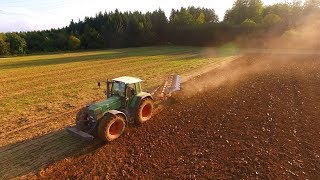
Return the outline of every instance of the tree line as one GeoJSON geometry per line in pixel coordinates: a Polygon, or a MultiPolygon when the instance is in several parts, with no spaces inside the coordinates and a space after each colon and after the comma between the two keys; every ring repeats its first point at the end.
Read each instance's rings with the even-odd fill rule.
{"type": "Polygon", "coordinates": [[[50,52],[83,49],[118,48],[168,44],[183,45],[210,46],[219,45],[234,40],[240,37],[243,39],[257,39],[268,34],[276,35],[299,25],[303,19],[311,13],[320,13],[320,0],[307,0],[303,3],[298,0],[288,3],[279,3],[267,6],[263,5],[262,0],[236,0],[231,8],[226,11],[224,19],[220,22],[214,10],[214,9],[190,7],[177,10],[172,9],[169,19],[161,9],[152,12],[142,13],[138,11],[132,12],[121,12],[117,10],[113,12],[100,12],[94,17],[87,17],[74,23],[73,19],[68,26],[63,28],[39,31],[0,33],[0,55],[5,55],[26,54],[40,52],[50,52]]]}

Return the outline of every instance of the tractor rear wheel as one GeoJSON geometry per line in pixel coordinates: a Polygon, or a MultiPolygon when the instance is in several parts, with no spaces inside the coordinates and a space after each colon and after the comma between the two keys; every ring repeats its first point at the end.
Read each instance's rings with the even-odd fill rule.
{"type": "Polygon", "coordinates": [[[100,120],[98,128],[98,135],[102,140],[107,141],[111,141],[117,138],[124,132],[125,126],[126,125],[125,120],[122,116],[118,115],[106,115],[100,120]]]}
{"type": "Polygon", "coordinates": [[[142,100],[138,109],[137,113],[136,120],[138,124],[141,124],[148,120],[152,117],[153,109],[153,100],[150,98],[146,98],[142,100]]]}
{"type": "Polygon", "coordinates": [[[87,120],[88,114],[87,107],[82,107],[84,108],[80,109],[76,116],[76,127],[81,130],[85,130],[86,129],[88,125],[88,121],[87,120]]]}

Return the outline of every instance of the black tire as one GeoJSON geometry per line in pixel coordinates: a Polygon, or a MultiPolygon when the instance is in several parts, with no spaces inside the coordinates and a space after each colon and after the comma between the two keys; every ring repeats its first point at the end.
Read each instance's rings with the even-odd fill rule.
{"type": "Polygon", "coordinates": [[[79,130],[83,130],[82,131],[86,129],[88,125],[87,116],[88,118],[88,112],[87,107],[82,107],[84,108],[80,109],[76,116],[76,126],[79,130]]]}
{"type": "Polygon", "coordinates": [[[146,98],[142,100],[137,111],[136,119],[136,123],[139,124],[141,124],[147,121],[152,117],[153,109],[153,100],[150,98],[146,98]]]}
{"type": "Polygon", "coordinates": [[[125,124],[125,119],[120,115],[106,115],[100,120],[98,128],[98,137],[105,141],[111,141],[118,138],[124,131],[126,123],[125,124]]]}

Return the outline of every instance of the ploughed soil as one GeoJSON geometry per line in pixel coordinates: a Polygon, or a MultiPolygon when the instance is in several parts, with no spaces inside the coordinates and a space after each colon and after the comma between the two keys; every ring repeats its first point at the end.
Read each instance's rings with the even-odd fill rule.
{"type": "Polygon", "coordinates": [[[139,127],[128,127],[122,137],[112,142],[105,144],[99,143],[93,150],[74,157],[69,157],[55,163],[28,177],[45,178],[109,178],[113,179],[126,178],[180,178],[184,179],[213,178],[260,178],[267,179],[300,178],[320,179],[320,55],[289,56],[276,54],[278,55],[249,55],[222,66],[218,69],[192,79],[182,85],[183,90],[166,101],[161,110],[148,122],[139,127]]]}

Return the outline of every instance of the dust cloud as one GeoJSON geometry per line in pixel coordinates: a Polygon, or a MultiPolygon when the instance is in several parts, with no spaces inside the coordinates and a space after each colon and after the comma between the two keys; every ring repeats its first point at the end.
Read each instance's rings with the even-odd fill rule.
{"type": "Polygon", "coordinates": [[[235,84],[243,82],[248,77],[254,76],[257,73],[261,73],[265,71],[277,71],[299,60],[303,61],[308,56],[314,56],[315,54],[319,55],[320,45],[320,15],[311,15],[304,19],[302,21],[299,26],[287,31],[280,36],[272,39],[265,40],[264,48],[241,49],[232,43],[228,43],[227,48],[222,50],[218,48],[208,48],[202,53],[209,58],[223,56],[231,52],[231,53],[238,52],[243,55],[237,59],[220,64],[220,66],[214,69],[208,74],[204,74],[200,81],[194,81],[191,83],[186,83],[182,86],[184,91],[184,95],[190,96],[208,89],[212,89],[213,90],[222,86],[233,87],[235,84]]]}
{"type": "Polygon", "coordinates": [[[298,26],[299,27],[294,28],[283,33],[281,37],[269,40],[266,46],[268,48],[274,49],[275,48],[279,48],[303,50],[319,50],[320,48],[320,14],[312,14],[302,19],[298,26]]]}
{"type": "Polygon", "coordinates": [[[255,57],[244,56],[238,58],[246,58],[245,61],[238,62],[237,59],[226,63],[222,63],[219,67],[216,68],[211,72],[202,75],[201,81],[194,81],[191,83],[185,83],[182,87],[185,96],[191,96],[197,93],[201,93],[206,90],[211,89],[213,90],[221,86],[226,85],[232,87],[243,80],[248,76],[255,73],[270,69],[270,64],[265,61],[260,61],[260,63],[255,63],[255,57]]]}

